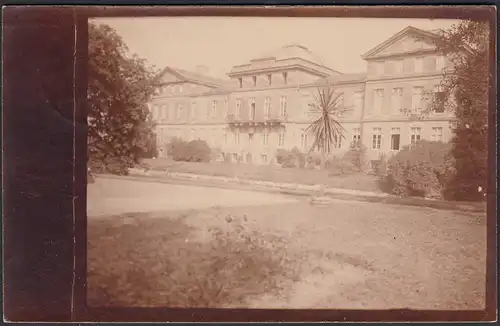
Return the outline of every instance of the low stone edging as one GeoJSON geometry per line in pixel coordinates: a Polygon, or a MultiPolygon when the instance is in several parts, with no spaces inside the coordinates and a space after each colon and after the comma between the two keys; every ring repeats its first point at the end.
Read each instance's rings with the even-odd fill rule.
{"type": "MultiPolygon", "coordinates": [[[[110,175],[105,176],[110,177],[132,179],[142,178],[142,180],[147,179],[152,182],[168,182],[168,180],[188,181],[186,182],[195,181],[205,183],[206,186],[215,186],[218,184],[228,185],[257,187],[265,191],[278,192],[293,195],[312,195],[320,191],[320,185],[309,185],[290,183],[277,183],[268,181],[264,181],[225,177],[200,175],[189,173],[172,172],[150,171],[146,171],[138,169],[129,169],[130,176],[126,177],[121,177],[110,175]]],[[[403,198],[383,193],[379,193],[337,188],[324,188],[324,194],[336,199],[351,200],[356,200],[368,202],[393,204],[441,209],[458,210],[474,212],[485,212],[485,209],[476,205],[470,205],[459,203],[435,200],[429,200],[418,198],[403,198]]]]}

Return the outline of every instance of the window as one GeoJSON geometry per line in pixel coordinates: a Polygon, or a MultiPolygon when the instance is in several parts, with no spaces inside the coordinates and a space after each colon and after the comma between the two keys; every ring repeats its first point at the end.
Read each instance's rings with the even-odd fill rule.
{"type": "Polygon", "coordinates": [[[353,129],[352,140],[352,145],[350,146],[354,147],[359,148],[361,139],[361,137],[360,132],[361,134],[361,129],[359,128],[355,128],[353,129]]]}
{"type": "Polygon", "coordinates": [[[248,136],[248,145],[251,145],[253,141],[254,135],[253,133],[249,133],[248,136]]]}
{"type": "Polygon", "coordinates": [[[158,117],[158,110],[157,105],[151,105],[151,114],[154,120],[155,118],[155,121],[158,117]]]}
{"type": "Polygon", "coordinates": [[[168,104],[164,104],[166,105],[163,105],[161,109],[162,112],[162,116],[165,120],[169,120],[170,118],[170,108],[168,104]]]}
{"type": "Polygon", "coordinates": [[[268,80],[268,84],[271,85],[272,83],[272,74],[268,74],[267,76],[268,80]]]}
{"type": "Polygon", "coordinates": [[[266,145],[268,144],[268,133],[266,132],[265,131],[262,135],[263,144],[266,145]]]}
{"type": "Polygon", "coordinates": [[[227,145],[227,133],[224,133],[223,136],[224,141],[224,145],[227,145]]]}
{"type": "Polygon", "coordinates": [[[307,134],[305,133],[304,132],[301,136],[301,144],[302,148],[307,149],[308,146],[307,141],[307,134]]]}
{"type": "Polygon", "coordinates": [[[255,76],[251,77],[253,78],[253,85],[256,86],[257,84],[257,77],[255,76]]]}
{"type": "Polygon", "coordinates": [[[281,96],[280,101],[280,114],[283,118],[284,117],[287,115],[287,97],[285,96],[281,96]]]}
{"type": "Polygon", "coordinates": [[[344,93],[340,93],[338,96],[337,100],[337,104],[340,108],[344,108],[344,93]]]}
{"type": "Polygon", "coordinates": [[[177,119],[180,119],[182,116],[182,105],[178,105],[177,114],[177,119]]]}
{"type": "Polygon", "coordinates": [[[400,148],[400,128],[392,128],[391,133],[391,150],[399,150],[400,148]]]}
{"type": "Polygon", "coordinates": [[[412,101],[412,113],[419,113],[422,107],[422,103],[423,87],[415,87],[413,88],[412,101]]]}
{"type": "Polygon", "coordinates": [[[266,164],[267,162],[267,154],[262,154],[261,157],[262,164],[266,164]]]}
{"type": "Polygon", "coordinates": [[[421,128],[417,127],[412,127],[410,131],[411,137],[411,145],[414,146],[421,138],[421,128]]]}
{"type": "Polygon", "coordinates": [[[192,102],[191,105],[191,117],[192,119],[196,119],[196,113],[197,115],[196,108],[196,102],[192,102]]]}
{"type": "Polygon", "coordinates": [[[287,80],[288,74],[287,72],[283,72],[283,78],[284,84],[287,84],[287,80]]]}
{"type": "Polygon", "coordinates": [[[240,78],[242,77],[238,78],[239,83],[239,87],[242,88],[243,84],[242,86],[242,78],[240,78]]]}
{"type": "Polygon", "coordinates": [[[341,148],[342,146],[342,136],[337,134],[335,135],[334,136],[334,142],[333,147],[336,148],[341,148]]]}
{"type": "Polygon", "coordinates": [[[234,144],[239,144],[240,140],[240,136],[239,133],[234,133],[234,144]]]}
{"type": "Polygon", "coordinates": [[[393,114],[398,113],[401,111],[402,107],[402,101],[403,89],[401,88],[393,88],[392,92],[391,105],[391,109],[393,114]]]}
{"type": "Polygon", "coordinates": [[[403,72],[403,60],[395,60],[394,63],[394,73],[397,74],[402,74],[403,72]]]}
{"type": "Polygon", "coordinates": [[[213,100],[215,101],[212,101],[212,109],[211,113],[212,119],[215,119],[217,114],[217,101],[213,100]]]}
{"type": "Polygon", "coordinates": [[[384,98],[384,90],[382,89],[376,89],[375,91],[374,98],[375,96],[374,107],[374,113],[376,114],[380,114],[382,111],[383,104],[384,98]]]}
{"type": "Polygon", "coordinates": [[[256,107],[255,98],[252,98],[250,102],[250,119],[253,120],[256,118],[256,107]]]}
{"type": "Polygon", "coordinates": [[[433,127],[432,129],[431,140],[434,141],[442,141],[443,133],[443,128],[441,127],[433,127]]]}
{"type": "Polygon", "coordinates": [[[183,86],[181,83],[179,86],[179,93],[182,93],[183,91],[183,86]]]}
{"type": "Polygon", "coordinates": [[[228,98],[224,99],[224,112],[223,116],[226,116],[228,111],[228,99],[226,99],[228,98]]]}
{"type": "Polygon", "coordinates": [[[423,59],[422,57],[418,57],[416,58],[415,59],[415,63],[414,68],[415,66],[415,71],[416,73],[420,73],[423,72],[423,59]]]}
{"type": "Polygon", "coordinates": [[[236,116],[239,117],[240,117],[241,113],[241,99],[236,99],[236,116]]]}
{"type": "Polygon", "coordinates": [[[265,112],[265,117],[268,118],[270,117],[271,111],[271,98],[266,96],[264,104],[265,112]]]}
{"type": "Polygon", "coordinates": [[[284,133],[280,133],[279,135],[278,142],[278,146],[284,146],[285,135],[284,133]]]}
{"type": "Polygon", "coordinates": [[[436,69],[437,71],[441,71],[445,68],[444,61],[444,57],[442,56],[437,56],[436,59],[436,69]]]}
{"type": "Polygon", "coordinates": [[[435,103],[434,112],[437,113],[444,113],[445,110],[446,94],[439,85],[435,85],[433,90],[434,94],[435,103]]]}
{"type": "Polygon", "coordinates": [[[381,147],[381,128],[373,128],[372,144],[372,148],[375,149],[380,149],[381,147]]]}

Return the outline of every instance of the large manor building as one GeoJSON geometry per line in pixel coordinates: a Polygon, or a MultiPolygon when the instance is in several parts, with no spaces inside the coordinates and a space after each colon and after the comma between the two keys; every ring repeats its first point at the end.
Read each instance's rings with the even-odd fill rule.
{"type": "Polygon", "coordinates": [[[160,84],[149,106],[156,124],[157,147],[160,151],[160,156],[165,155],[166,144],[174,137],[190,140],[201,139],[224,154],[248,163],[265,164],[272,162],[279,148],[289,149],[296,147],[305,152],[311,148],[313,137],[306,130],[315,117],[311,113],[309,104],[313,103],[319,87],[327,83],[333,85],[342,105],[349,109],[339,118],[345,131],[343,137],[339,137],[334,145],[335,151],[340,154],[348,150],[352,142],[360,140],[367,148],[367,153],[373,161],[383,154],[395,153],[403,147],[422,139],[445,141],[451,139],[450,120],[454,117],[442,108],[434,111],[424,120],[414,118],[429,105],[429,94],[440,97],[439,86],[447,61],[436,49],[432,41],[435,34],[409,26],[361,56],[367,64],[366,73],[346,74],[328,67],[307,48],[296,44],[286,45],[273,52],[232,68],[226,80],[209,77],[202,69],[194,72],[168,67],[163,70],[160,84]]]}

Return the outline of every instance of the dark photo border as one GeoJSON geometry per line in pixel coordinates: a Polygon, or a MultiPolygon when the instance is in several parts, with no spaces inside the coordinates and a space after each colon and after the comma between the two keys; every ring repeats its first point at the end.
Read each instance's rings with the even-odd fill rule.
{"type": "Polygon", "coordinates": [[[492,81],[490,89],[489,164],[487,239],[486,309],[478,311],[360,310],[305,310],[128,308],[91,308],[86,305],[86,183],[87,173],[86,156],[87,21],[94,17],[187,16],[253,16],[336,17],[440,18],[485,20],[490,23],[491,31],[496,31],[496,8],[492,6],[385,6],[269,7],[232,6],[212,7],[174,7],[54,6],[6,7],[3,11],[3,126],[3,173],[4,317],[5,321],[142,322],[170,322],[345,321],[490,321],[496,319],[497,304],[496,189],[496,81],[496,34],[492,32],[490,41],[492,81]]]}

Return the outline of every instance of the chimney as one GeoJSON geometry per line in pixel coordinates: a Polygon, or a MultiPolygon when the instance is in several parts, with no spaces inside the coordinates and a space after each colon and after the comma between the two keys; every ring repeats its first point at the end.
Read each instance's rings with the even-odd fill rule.
{"type": "Polygon", "coordinates": [[[203,75],[208,75],[209,73],[209,68],[207,66],[203,65],[197,65],[195,69],[196,71],[196,73],[203,75]]]}

